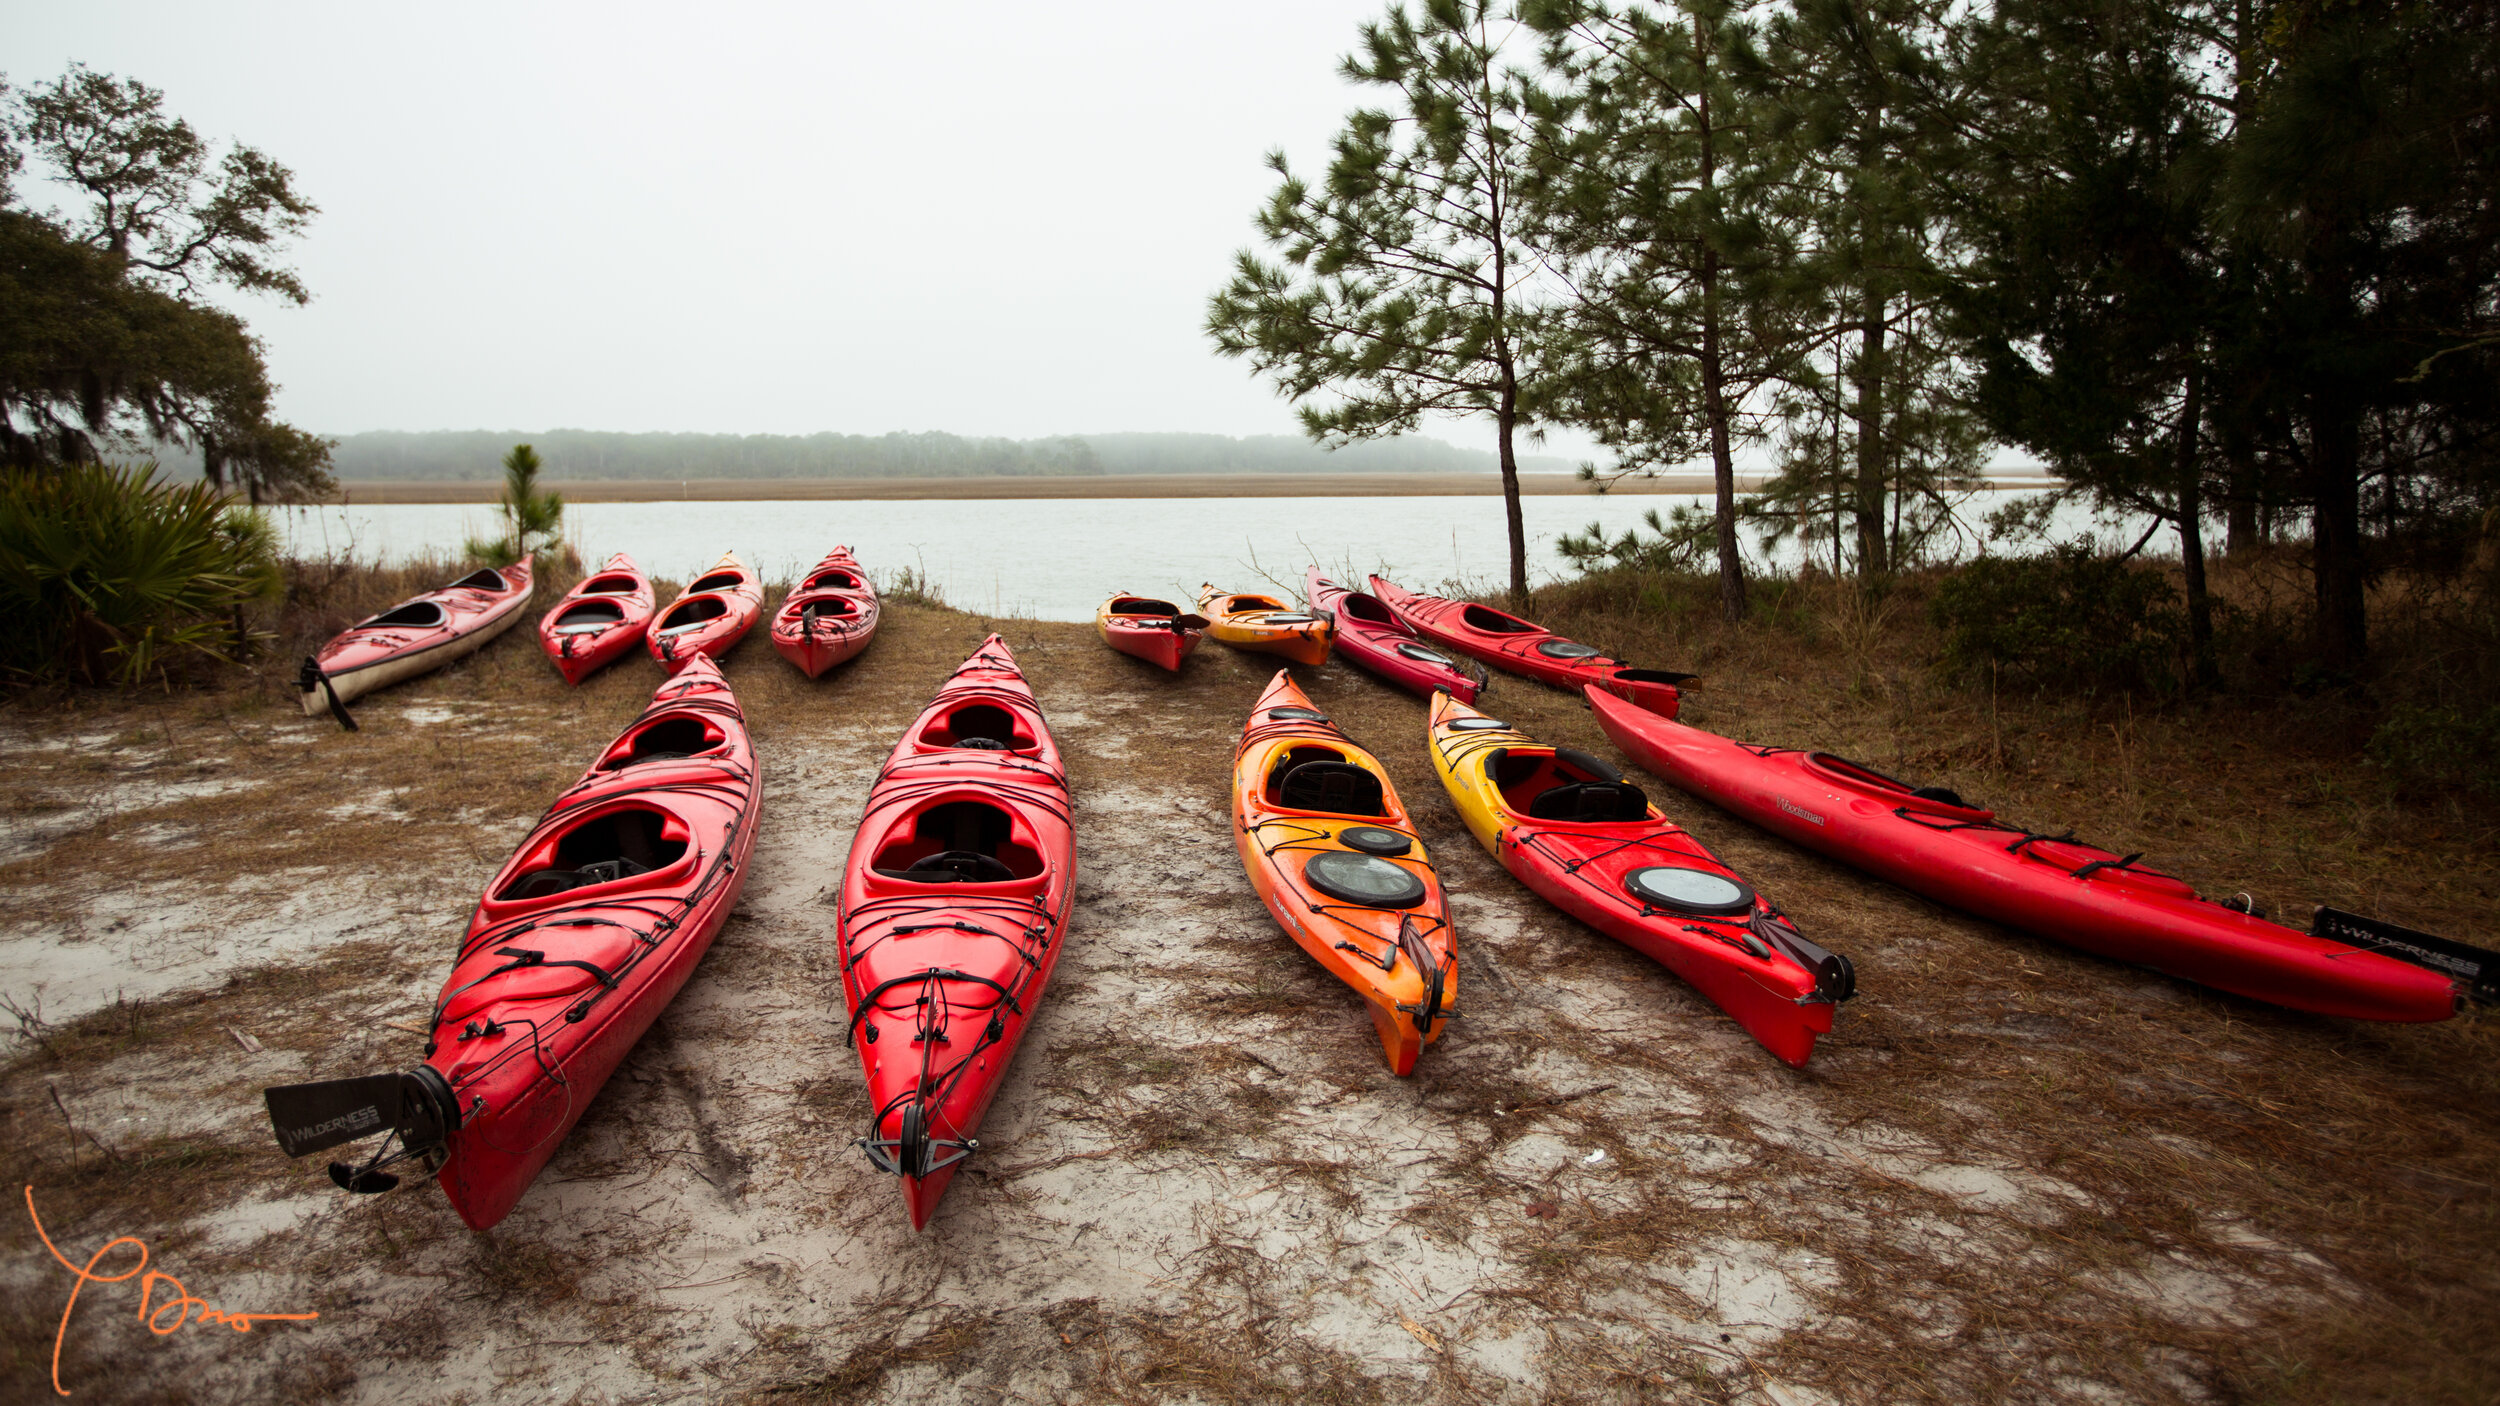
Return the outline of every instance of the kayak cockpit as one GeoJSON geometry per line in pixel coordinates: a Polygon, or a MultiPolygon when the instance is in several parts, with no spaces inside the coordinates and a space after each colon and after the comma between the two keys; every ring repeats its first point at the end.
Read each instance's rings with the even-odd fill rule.
{"type": "Polygon", "coordinates": [[[355,628],[364,629],[399,628],[414,629],[430,629],[443,627],[449,620],[448,613],[440,602],[433,600],[418,600],[408,602],[367,620],[355,628]]]}
{"type": "Polygon", "coordinates": [[[1366,623],[1391,627],[1396,627],[1396,619],[1381,602],[1369,594],[1349,591],[1333,607],[1341,615],[1366,623]]]}
{"type": "Polygon", "coordinates": [[[1469,627],[1490,633],[1511,634],[1544,633],[1541,627],[1482,605],[1469,604],[1463,607],[1461,614],[1462,621],[1469,627]]]}
{"type": "Polygon", "coordinates": [[[497,569],[483,568],[453,583],[445,589],[501,592],[510,589],[509,583],[497,569]]]}
{"type": "Polygon", "coordinates": [[[1041,856],[1009,812],[988,802],[962,799],[932,804],[911,817],[908,827],[897,824],[872,857],[870,867],[880,876],[915,883],[1006,883],[1040,878],[1046,870],[1041,856]]]}
{"type": "Polygon", "coordinates": [[[1013,711],[994,704],[972,702],[944,711],[923,728],[917,740],[924,746],[943,748],[970,748],[992,751],[1029,751],[1037,745],[1036,738],[1013,711]]]}
{"type": "Polygon", "coordinates": [[[1578,824],[1642,822],[1651,818],[1645,794],[1610,764],[1590,754],[1567,748],[1505,748],[1496,750],[1487,760],[1487,772],[1508,809],[1533,819],[1578,824]]]}
{"type": "Polygon", "coordinates": [[[640,583],[632,576],[621,574],[604,574],[591,578],[576,589],[576,595],[634,594],[640,588],[640,583]]]}
{"type": "Polygon", "coordinates": [[[603,631],[623,621],[624,609],[614,601],[595,599],[580,600],[563,610],[549,628],[556,634],[593,633],[603,631]]]}
{"type": "Polygon", "coordinates": [[[1358,818],[1383,818],[1389,815],[1384,784],[1378,774],[1351,760],[1345,752],[1328,746],[1298,745],[1285,749],[1269,766],[1263,790],[1268,803],[1279,808],[1358,818]]]}
{"type": "Polygon", "coordinates": [[[724,571],[711,572],[693,583],[687,588],[688,594],[712,591],[732,590],[748,584],[748,577],[743,571],[724,571]]]}
{"type": "Polygon", "coordinates": [[[687,859],[693,837],[691,828],[676,815],[648,805],[625,804],[598,811],[540,839],[514,861],[493,893],[493,902],[508,904],[533,901],[668,870],[687,859]]]}
{"type": "Polygon", "coordinates": [[[693,628],[730,614],[728,605],[717,596],[705,595],[683,599],[673,606],[663,619],[659,633],[665,635],[693,628]]]}
{"type": "Polygon", "coordinates": [[[1136,597],[1118,597],[1109,602],[1105,608],[1106,613],[1116,616],[1170,617],[1179,615],[1181,611],[1177,604],[1159,599],[1136,597]]]}
{"type": "Polygon", "coordinates": [[[642,763],[689,758],[711,751],[727,743],[727,733],[716,723],[694,714],[667,714],[631,730],[617,741],[595,767],[600,771],[617,771],[642,763]]]}
{"type": "Polygon", "coordinates": [[[799,589],[803,591],[835,590],[846,591],[862,590],[865,586],[856,572],[837,568],[818,572],[807,579],[799,589]]]}
{"type": "Polygon", "coordinates": [[[1894,805],[1929,814],[1947,815],[1974,821],[1990,820],[1995,812],[1968,803],[1957,792],[1945,787],[1914,787],[1864,765],[1832,754],[1818,752],[1807,754],[1806,765],[1826,780],[1894,805]]]}

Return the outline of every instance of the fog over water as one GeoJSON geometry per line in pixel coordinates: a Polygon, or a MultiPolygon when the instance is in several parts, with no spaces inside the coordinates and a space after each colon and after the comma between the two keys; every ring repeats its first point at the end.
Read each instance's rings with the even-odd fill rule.
{"type": "MultiPolygon", "coordinates": [[[[1104,597],[1122,591],[1188,600],[1202,581],[1237,590],[1274,589],[1261,570],[1298,588],[1305,568],[1315,561],[1341,576],[1376,571],[1417,589],[1457,580],[1493,588],[1506,575],[1506,534],[1498,497],[1176,498],[594,503],[567,508],[568,533],[589,566],[623,550],[660,577],[684,582],[732,549],[770,580],[790,580],[837,544],[849,546],[881,581],[904,567],[927,573],[950,603],[965,609],[1062,621],[1089,620],[1104,597]]],[[[466,539],[494,535],[499,520],[490,504],[405,504],[274,510],[289,551],[309,556],[339,551],[382,562],[457,552],[466,539]]],[[[1523,496],[1532,580],[1549,581],[1571,573],[1554,542],[1596,522],[1613,537],[1639,526],[1646,512],[1707,501],[1697,495],[1523,496]]],[[[1975,494],[1961,514],[1975,551],[1983,515],[2017,493],[1975,494]]],[[[2074,536],[2094,528],[2086,512],[2070,506],[2059,513],[2057,535],[2074,536]]],[[[1751,561],[1793,570],[1798,548],[1767,555],[1749,535],[1746,545],[1751,561]]]]}

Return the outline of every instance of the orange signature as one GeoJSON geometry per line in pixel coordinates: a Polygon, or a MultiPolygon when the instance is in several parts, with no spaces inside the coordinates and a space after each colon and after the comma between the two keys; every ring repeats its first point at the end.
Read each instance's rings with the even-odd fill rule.
{"type": "Polygon", "coordinates": [[[223,1323],[238,1332],[248,1332],[263,1321],[310,1321],[320,1316],[316,1313],[229,1313],[211,1307],[206,1301],[190,1295],[178,1278],[158,1270],[147,1270],[149,1251],[144,1242],[132,1236],[116,1237],[97,1249],[83,1267],[72,1263],[53,1243],[37,1215],[32,1185],[24,1187],[28,1212],[40,1239],[55,1259],[76,1276],[56,1336],[51,1362],[52,1384],[59,1396],[72,1395],[60,1381],[60,1355],[70,1320],[81,1292],[88,1283],[117,1283],[140,1277],[141,1298],[137,1316],[158,1336],[169,1336],[187,1323],[223,1323]],[[97,1266],[123,1245],[136,1249],[138,1259],[129,1269],[113,1274],[97,1274],[97,1266]],[[170,1287],[170,1297],[160,1302],[153,1300],[160,1284],[170,1287]]]}

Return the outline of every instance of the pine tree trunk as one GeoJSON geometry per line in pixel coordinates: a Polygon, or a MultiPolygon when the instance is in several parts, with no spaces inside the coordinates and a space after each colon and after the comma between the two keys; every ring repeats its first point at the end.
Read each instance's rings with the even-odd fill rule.
{"type": "Polygon", "coordinates": [[[1890,572],[1886,523],[1886,455],[1884,451],[1884,365],[1887,301],[1870,285],[1862,296],[1861,347],[1856,376],[1859,391],[1856,413],[1858,428],[1855,522],[1861,577],[1870,579],[1890,572]]]}
{"type": "Polygon", "coordinates": [[[1517,393],[1515,384],[1506,384],[1497,411],[1498,449],[1510,550],[1510,602],[1514,611],[1525,612],[1529,606],[1524,529],[1515,443],[1517,393]]]}
{"type": "Polygon", "coordinates": [[[2359,410],[2338,395],[2312,395],[2309,407],[2312,435],[2310,485],[2313,502],[2313,570],[2316,600],[2316,642],[2321,662],[2329,669],[2349,676],[2357,673],[2367,658],[2366,596],[2361,547],[2359,410]]]}
{"type": "Polygon", "coordinates": [[[2178,441],[2177,474],[2178,525],[2189,619],[2191,684],[2199,689],[2212,687],[2218,679],[2214,656],[2212,616],[2202,535],[2201,465],[2198,452],[2201,414],[2199,367],[2191,366],[2186,377],[2178,441]]]}
{"type": "MultiPolygon", "coordinates": [[[[1734,481],[1721,339],[1718,252],[1705,233],[1699,268],[1702,313],[1700,366],[1704,407],[1714,471],[1716,544],[1723,615],[1729,624],[1742,624],[1747,612],[1747,591],[1738,539],[1734,481]]],[[[1709,46],[1703,15],[1697,10],[1692,17],[1694,49],[1701,78],[1698,103],[1701,189],[1706,200],[1715,183],[1715,150],[1709,98],[1709,46]]]]}

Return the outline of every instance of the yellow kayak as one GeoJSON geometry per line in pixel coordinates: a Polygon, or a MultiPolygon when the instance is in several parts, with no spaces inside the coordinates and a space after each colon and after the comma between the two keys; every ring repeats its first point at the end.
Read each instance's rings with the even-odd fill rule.
{"type": "Polygon", "coordinates": [[[1334,642],[1335,628],[1328,618],[1287,604],[1276,597],[1257,593],[1231,593],[1203,584],[1197,603],[1198,613],[1208,619],[1207,635],[1226,646],[1246,652],[1275,654],[1295,663],[1317,666],[1326,662],[1334,642]]]}

